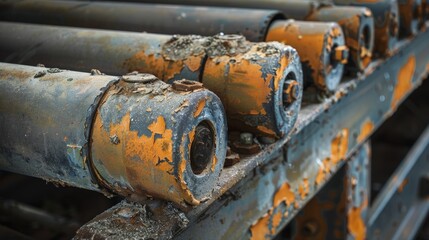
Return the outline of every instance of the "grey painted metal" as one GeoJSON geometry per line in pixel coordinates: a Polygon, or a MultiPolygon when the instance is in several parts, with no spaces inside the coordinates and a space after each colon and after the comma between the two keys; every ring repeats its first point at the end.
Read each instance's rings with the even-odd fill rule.
{"type": "MultiPolygon", "coordinates": [[[[328,239],[332,240],[337,239],[361,239],[365,237],[366,229],[368,218],[368,207],[370,196],[370,170],[371,148],[370,143],[368,142],[361,147],[327,183],[303,208],[286,228],[286,231],[292,235],[291,239],[328,239]]],[[[277,238],[285,237],[280,234],[277,238]]]]}
{"type": "MultiPolygon", "coordinates": [[[[263,151],[255,155],[242,158],[240,162],[223,170],[212,199],[196,207],[185,211],[190,224],[185,228],[180,228],[176,234],[177,238],[191,239],[201,235],[209,239],[238,239],[251,237],[252,228],[262,219],[267,221],[266,237],[271,238],[293,218],[296,214],[317,192],[343,164],[345,159],[349,157],[381,123],[393,113],[400,102],[421,83],[428,73],[429,51],[427,47],[428,32],[424,32],[412,39],[400,41],[398,52],[385,61],[380,60],[373,63],[361,77],[342,84],[336,94],[322,103],[306,103],[300,112],[296,131],[293,136],[284,138],[273,144],[263,146],[263,151]],[[336,160],[322,180],[316,184],[315,181],[320,171],[324,172],[323,163],[324,159],[336,160]],[[409,87],[395,100],[394,96],[397,88],[404,79],[410,83],[409,87]],[[273,217],[276,213],[281,215],[281,219],[273,228],[273,217]],[[279,204],[275,207],[274,196],[280,196],[279,204]],[[405,72],[409,78],[398,78],[405,72]],[[347,146],[339,152],[338,145],[347,146]],[[302,195],[299,190],[300,186],[305,189],[302,195]],[[373,126],[365,131],[366,125],[373,126]],[[308,182],[308,188],[302,185],[308,182]]],[[[141,227],[135,229],[136,236],[141,227]]],[[[114,230],[120,232],[120,228],[114,230]]]]}
{"type": "Polygon", "coordinates": [[[219,33],[232,34],[242,33],[249,41],[264,41],[269,26],[272,21],[285,18],[281,12],[274,10],[250,10],[229,8],[169,6],[158,4],[144,4],[101,2],[92,2],[84,3],[77,1],[63,1],[8,0],[0,2],[0,21],[14,21],[45,24],[116,30],[170,34],[197,34],[205,36],[214,35],[219,33]]]}
{"type": "Polygon", "coordinates": [[[49,69],[42,67],[32,67],[1,63],[0,72],[1,97],[0,106],[0,121],[2,126],[0,130],[0,168],[6,170],[40,178],[57,183],[61,185],[65,184],[94,190],[98,190],[98,185],[94,180],[87,164],[89,159],[89,145],[90,131],[93,118],[101,97],[109,86],[118,79],[117,77],[96,75],[92,77],[90,73],[73,72],[54,69],[49,69]]]}
{"type": "MultiPolygon", "coordinates": [[[[73,28],[64,28],[39,25],[22,24],[2,22],[0,25],[0,30],[1,34],[0,39],[1,44],[0,59],[4,62],[33,65],[39,64],[80,71],[89,71],[92,69],[98,69],[106,74],[121,75],[130,72],[129,67],[125,65],[126,60],[131,58],[141,50],[146,50],[147,53],[159,54],[162,49],[158,47],[172,38],[168,35],[144,34],[116,31],[108,31],[73,28]]],[[[180,79],[184,78],[192,80],[200,79],[199,72],[188,72],[182,75],[180,79]]]]}
{"type": "Polygon", "coordinates": [[[427,179],[427,175],[429,171],[429,127],[427,127],[415,144],[390,178],[375,200],[371,208],[369,224],[370,230],[368,235],[369,239],[412,239],[417,232],[418,228],[423,221],[425,216],[429,209],[429,202],[427,197],[420,195],[420,188],[423,180],[427,179]]]}

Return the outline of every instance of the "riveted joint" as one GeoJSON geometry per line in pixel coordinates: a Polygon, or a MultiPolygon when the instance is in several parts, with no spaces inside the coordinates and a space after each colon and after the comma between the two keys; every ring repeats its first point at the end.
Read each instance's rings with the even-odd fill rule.
{"type": "Polygon", "coordinates": [[[290,104],[297,100],[299,97],[300,92],[300,88],[298,82],[295,80],[287,80],[286,82],[285,80],[283,91],[283,103],[286,104],[290,104]]]}
{"type": "Polygon", "coordinates": [[[337,62],[338,62],[342,64],[347,64],[349,55],[349,48],[348,50],[347,46],[339,46],[335,48],[333,52],[333,59],[337,62]]]}
{"type": "Polygon", "coordinates": [[[177,91],[192,91],[203,88],[203,84],[199,82],[195,81],[188,80],[182,79],[184,80],[175,81],[172,86],[173,86],[173,89],[177,91]]]}

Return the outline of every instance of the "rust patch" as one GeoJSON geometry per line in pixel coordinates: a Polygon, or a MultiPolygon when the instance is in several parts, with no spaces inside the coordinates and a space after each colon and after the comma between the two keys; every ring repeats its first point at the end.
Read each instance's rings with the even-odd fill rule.
{"type": "Polygon", "coordinates": [[[277,233],[277,229],[279,226],[281,222],[283,214],[282,213],[279,209],[275,214],[272,215],[272,223],[271,234],[274,235],[277,233]]]}
{"type": "Polygon", "coordinates": [[[269,225],[269,221],[271,216],[268,212],[267,214],[258,220],[257,222],[252,225],[250,229],[251,233],[251,239],[254,240],[258,240],[265,239],[269,236],[270,232],[269,225]]]}
{"type": "Polygon", "coordinates": [[[411,89],[412,89],[413,85],[412,81],[415,70],[416,64],[416,60],[414,55],[412,55],[407,61],[401,69],[399,70],[397,78],[397,82],[395,86],[394,91],[392,98],[391,104],[391,108],[396,108],[398,104],[411,89]]]}
{"type": "Polygon", "coordinates": [[[355,240],[364,240],[366,236],[366,227],[364,219],[362,217],[362,213],[367,207],[367,200],[365,199],[359,207],[352,207],[349,211],[347,215],[347,227],[350,234],[354,236],[355,240]]]}
{"type": "Polygon", "coordinates": [[[205,106],[206,102],[206,99],[201,99],[198,103],[193,115],[194,117],[194,118],[200,115],[205,106]]]}
{"type": "Polygon", "coordinates": [[[322,59],[326,49],[330,51],[333,46],[332,37],[336,37],[340,36],[341,30],[334,28],[332,30],[330,24],[317,23],[317,27],[313,27],[313,23],[309,24],[304,22],[286,21],[275,21],[269,29],[265,41],[278,41],[294,47],[299,53],[301,62],[307,63],[312,71],[310,77],[315,84],[322,89],[326,87],[326,78],[330,71],[330,66],[325,66],[325,65],[322,59]]]}
{"type": "Polygon", "coordinates": [[[367,119],[361,126],[360,133],[357,138],[357,140],[360,144],[361,143],[371,134],[374,129],[374,123],[369,119],[367,119]]]}
{"type": "Polygon", "coordinates": [[[274,196],[273,202],[273,206],[275,207],[279,206],[282,202],[285,202],[286,205],[289,206],[295,201],[295,196],[293,192],[292,192],[289,184],[288,183],[284,183],[277,191],[274,196]]]}
{"type": "Polygon", "coordinates": [[[348,149],[348,129],[342,129],[332,141],[331,144],[331,160],[334,165],[335,165],[342,160],[345,159],[348,149]]]}

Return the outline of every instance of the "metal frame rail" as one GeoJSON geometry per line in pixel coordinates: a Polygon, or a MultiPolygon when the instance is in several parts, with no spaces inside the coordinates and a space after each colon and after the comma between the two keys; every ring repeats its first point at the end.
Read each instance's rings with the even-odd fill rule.
{"type": "MultiPolygon", "coordinates": [[[[418,87],[429,72],[429,49],[428,45],[429,31],[423,31],[412,39],[406,39],[398,43],[398,47],[390,58],[373,62],[362,75],[342,83],[336,93],[319,104],[304,102],[299,115],[295,132],[289,137],[267,146],[258,154],[242,158],[238,163],[223,170],[212,197],[198,206],[180,211],[168,203],[155,200],[151,200],[144,203],[129,203],[124,201],[101,214],[78,230],[76,238],[91,238],[95,237],[114,238],[118,237],[139,238],[154,238],[167,239],[173,237],[179,239],[214,239],[249,239],[274,238],[284,226],[290,222],[298,212],[324,185],[366,140],[379,125],[395,111],[397,107],[414,89],[418,87]]],[[[366,218],[366,210],[354,216],[358,218],[366,218]]]]}

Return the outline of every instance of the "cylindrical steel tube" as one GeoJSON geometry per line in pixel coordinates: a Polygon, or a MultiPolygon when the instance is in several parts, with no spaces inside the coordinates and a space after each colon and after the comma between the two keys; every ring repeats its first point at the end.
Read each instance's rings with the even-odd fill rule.
{"type": "Polygon", "coordinates": [[[295,49],[276,43],[249,43],[243,38],[229,35],[213,37],[189,36],[174,36],[113,31],[108,31],[9,23],[0,23],[0,61],[30,64],[44,63],[45,65],[87,71],[93,67],[109,74],[121,74],[132,71],[137,71],[151,73],[165,81],[171,81],[183,79],[198,80],[221,97],[227,113],[231,129],[242,130],[273,137],[280,137],[289,133],[295,123],[300,106],[302,91],[302,73],[298,55],[295,49]],[[291,92],[282,92],[289,73],[295,75],[293,97],[289,98],[291,92]],[[212,64],[215,59],[224,62],[212,64]],[[218,78],[212,77],[215,71],[218,78]]]}
{"type": "Polygon", "coordinates": [[[396,44],[398,40],[399,32],[399,12],[397,0],[332,0],[337,5],[344,5],[363,6],[369,8],[372,12],[375,20],[375,46],[374,48],[375,52],[383,56],[390,55],[396,44]]]}
{"type": "Polygon", "coordinates": [[[349,47],[351,51],[349,65],[352,71],[365,69],[371,58],[371,54],[373,49],[373,41],[372,43],[374,28],[372,16],[368,10],[364,8],[339,7],[331,5],[320,5],[316,2],[296,0],[289,0],[285,1],[273,0],[262,1],[256,0],[237,0],[233,1],[227,0],[208,0],[204,1],[194,0],[130,0],[136,2],[191,5],[216,6],[246,8],[263,9],[275,9],[284,13],[286,17],[290,19],[310,21],[321,21],[336,22],[340,24],[344,32],[347,44],[352,44],[349,47]],[[331,12],[348,12],[339,17],[331,12]],[[330,14],[324,14],[325,8],[330,8],[330,14]]]}
{"type": "Polygon", "coordinates": [[[149,74],[128,75],[119,80],[117,77],[28,66],[0,63],[0,121],[4,127],[0,128],[0,165],[1,169],[41,178],[58,183],[100,191],[100,185],[109,191],[134,199],[148,195],[159,197],[180,204],[186,203],[196,205],[202,200],[210,196],[222,168],[226,152],[226,124],[224,111],[221,103],[217,96],[211,92],[203,89],[196,91],[179,91],[149,74]]]}
{"type": "Polygon", "coordinates": [[[419,31],[424,23],[424,15],[422,3],[422,0],[398,0],[398,4],[400,17],[400,34],[403,36],[416,35],[419,31]]]}
{"type": "MultiPolygon", "coordinates": [[[[342,76],[345,60],[337,61],[334,57],[335,65],[326,58],[325,50],[334,51],[331,42],[323,42],[323,47],[309,51],[309,45],[287,39],[297,37],[289,35],[287,31],[281,34],[268,33],[274,28],[269,28],[275,21],[278,25],[282,25],[281,21],[286,18],[281,12],[274,10],[266,10],[231,8],[175,6],[175,5],[119,3],[92,2],[82,6],[82,2],[72,1],[46,1],[23,0],[19,1],[5,1],[0,3],[0,19],[5,20],[82,27],[113,29],[166,34],[197,34],[205,36],[215,35],[221,32],[228,34],[242,34],[247,40],[258,42],[267,40],[283,42],[295,48],[300,54],[301,59],[309,71],[304,71],[304,79],[307,84],[315,83],[317,87],[325,91],[335,91],[342,76]],[[266,40],[267,34],[272,37],[266,40]]],[[[318,23],[319,30],[312,29],[310,35],[319,33],[323,35],[330,31],[338,32],[331,23],[318,23]]],[[[344,47],[344,37],[342,33],[334,37],[338,39],[335,47],[344,47]]],[[[293,25],[303,25],[301,33],[305,35],[308,23],[296,20],[293,25]]]]}
{"type": "Polygon", "coordinates": [[[247,40],[255,42],[264,41],[268,27],[273,20],[285,18],[281,12],[274,10],[258,10],[254,9],[247,12],[243,9],[237,8],[222,8],[190,7],[156,4],[117,3],[109,2],[90,2],[83,4],[79,1],[20,0],[0,1],[0,20],[55,25],[130,31],[169,34],[195,34],[209,36],[221,33],[230,34],[243,34],[247,40]]]}
{"type": "Polygon", "coordinates": [[[266,40],[269,41],[280,41],[292,46],[296,46],[299,52],[304,73],[312,74],[303,79],[306,81],[310,80],[322,89],[332,91],[336,89],[341,79],[343,71],[343,63],[347,61],[348,53],[347,49],[344,45],[344,39],[342,31],[339,25],[335,23],[303,22],[296,23],[294,20],[285,20],[281,21],[275,21],[270,27],[266,40]]]}

